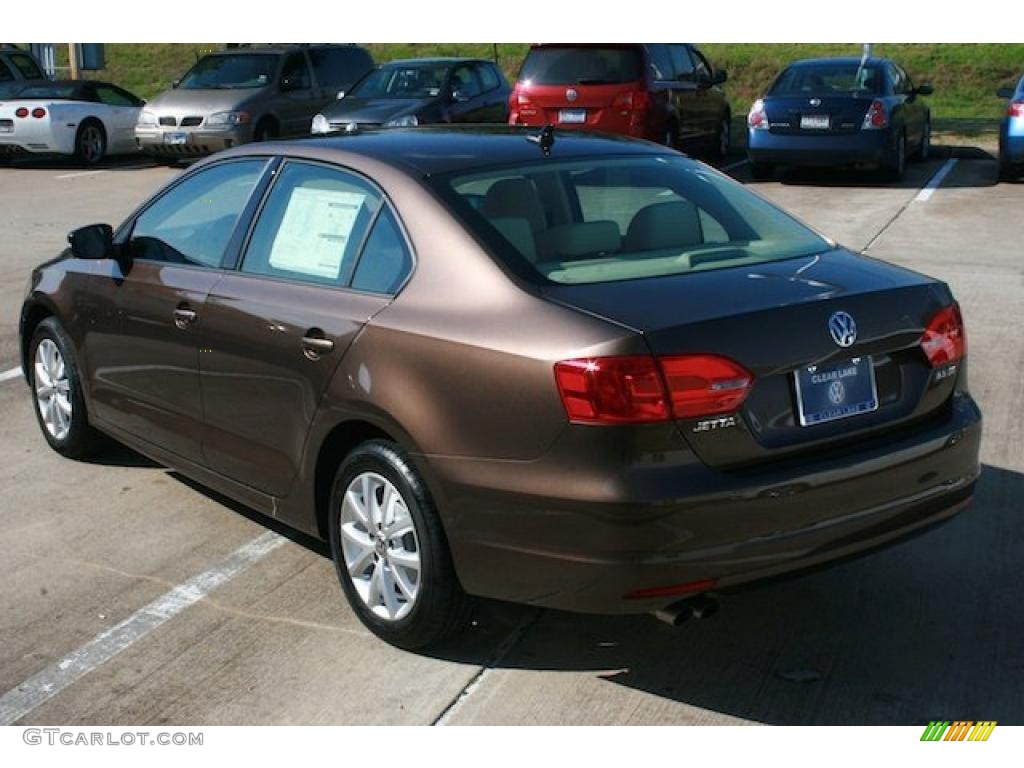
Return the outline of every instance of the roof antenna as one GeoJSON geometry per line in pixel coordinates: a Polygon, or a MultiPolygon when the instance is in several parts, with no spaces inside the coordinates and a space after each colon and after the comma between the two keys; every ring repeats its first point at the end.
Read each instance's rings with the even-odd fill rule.
{"type": "Polygon", "coordinates": [[[544,126],[538,135],[531,135],[526,137],[528,141],[538,144],[546,157],[550,155],[551,149],[555,141],[554,132],[555,130],[554,125],[549,123],[544,126]]]}

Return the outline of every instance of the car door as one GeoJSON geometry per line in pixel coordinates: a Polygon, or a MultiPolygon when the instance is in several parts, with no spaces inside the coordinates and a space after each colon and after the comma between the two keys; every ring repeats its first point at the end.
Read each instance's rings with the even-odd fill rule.
{"type": "Polygon", "coordinates": [[[477,77],[482,86],[481,107],[476,119],[477,122],[488,123],[507,123],[509,108],[508,103],[509,89],[503,76],[495,65],[485,62],[478,62],[475,66],[477,77]]]}
{"type": "MultiPolygon", "coordinates": [[[[368,320],[386,306],[411,267],[410,253],[382,193],[366,179],[338,167],[290,159],[282,165],[255,224],[238,271],[223,278],[209,294],[204,313],[204,327],[210,350],[201,359],[201,379],[205,419],[203,450],[206,463],[217,472],[269,495],[286,496],[297,471],[307,435],[321,397],[349,346],[368,320]]],[[[351,386],[372,387],[373,382],[360,380],[351,386]]]]}
{"type": "Polygon", "coordinates": [[[322,104],[324,97],[314,82],[306,55],[303,51],[293,51],[285,56],[278,81],[277,113],[281,128],[281,134],[287,136],[308,134],[311,120],[322,104]]]}
{"type": "Polygon", "coordinates": [[[671,60],[673,80],[669,96],[670,112],[675,116],[679,143],[685,147],[700,140],[703,134],[703,115],[701,114],[698,90],[695,80],[695,66],[688,47],[684,44],[668,44],[669,54],[671,60]]]}
{"type": "Polygon", "coordinates": [[[702,143],[713,142],[718,134],[721,118],[724,113],[725,96],[721,89],[715,86],[712,67],[706,58],[696,47],[688,46],[694,65],[694,80],[697,86],[695,102],[696,110],[699,115],[699,129],[702,143]]]}
{"type": "Polygon", "coordinates": [[[108,152],[111,154],[126,153],[134,148],[134,131],[141,105],[139,100],[126,91],[115,86],[103,84],[95,86],[95,93],[98,100],[105,108],[104,121],[107,127],[108,152]]]}
{"type": "Polygon", "coordinates": [[[449,87],[448,91],[449,99],[448,113],[450,122],[483,122],[482,117],[486,112],[484,104],[482,85],[478,77],[475,66],[471,64],[464,64],[454,68],[449,78],[449,87]]]}
{"type": "Polygon", "coordinates": [[[193,462],[201,458],[202,412],[199,383],[200,334],[203,327],[202,315],[207,295],[223,274],[221,262],[267,165],[265,157],[221,162],[190,174],[150,203],[117,238],[123,257],[111,276],[116,314],[107,320],[109,333],[95,332],[86,348],[93,406],[99,418],[117,428],[193,462]]]}
{"type": "Polygon", "coordinates": [[[909,152],[921,142],[926,118],[926,107],[916,94],[913,83],[905,71],[897,65],[893,64],[890,67],[893,93],[901,101],[906,132],[906,138],[909,152]]]}

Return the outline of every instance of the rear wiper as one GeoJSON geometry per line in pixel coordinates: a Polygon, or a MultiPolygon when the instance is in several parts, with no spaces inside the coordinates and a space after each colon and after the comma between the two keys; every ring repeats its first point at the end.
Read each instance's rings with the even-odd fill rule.
{"type": "Polygon", "coordinates": [[[618,82],[618,81],[608,79],[592,78],[577,79],[576,85],[593,85],[612,84],[618,82]]]}

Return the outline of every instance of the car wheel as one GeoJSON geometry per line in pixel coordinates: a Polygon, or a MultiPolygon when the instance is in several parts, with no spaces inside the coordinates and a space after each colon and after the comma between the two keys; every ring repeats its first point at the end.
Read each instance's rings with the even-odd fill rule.
{"type": "Polygon", "coordinates": [[[87,165],[95,165],[102,161],[106,154],[107,146],[107,139],[102,124],[93,119],[87,119],[81,123],[76,134],[75,145],[75,156],[78,161],[87,165]]]}
{"type": "Polygon", "coordinates": [[[715,152],[715,159],[722,163],[727,158],[731,144],[731,122],[728,116],[722,120],[718,133],[715,152]]]}
{"type": "Polygon", "coordinates": [[[931,142],[931,125],[929,120],[925,125],[917,155],[917,159],[922,162],[927,160],[930,156],[931,142]]]}
{"type": "Polygon", "coordinates": [[[259,122],[253,132],[253,142],[260,142],[276,139],[278,135],[277,126],[271,120],[265,119],[259,122]]]}
{"type": "Polygon", "coordinates": [[[104,436],[89,425],[80,376],[70,339],[56,318],[50,317],[42,321],[34,332],[30,346],[28,378],[33,391],[37,419],[44,437],[50,446],[59,453],[70,458],[85,458],[97,452],[105,441],[104,436]]]}
{"type": "Polygon", "coordinates": [[[884,170],[886,178],[891,181],[896,182],[902,181],[904,177],[906,168],[906,133],[902,131],[897,135],[896,145],[892,152],[889,163],[884,170]]]}
{"type": "Polygon", "coordinates": [[[465,626],[471,604],[457,579],[441,523],[428,491],[408,458],[394,442],[374,439],[359,446],[348,455],[335,475],[330,501],[329,518],[330,545],[337,573],[349,603],[363,624],[377,636],[394,645],[409,649],[435,644],[465,626]]]}
{"type": "Polygon", "coordinates": [[[771,163],[755,162],[751,162],[751,172],[754,179],[759,180],[771,180],[774,176],[775,172],[775,168],[771,163]]]}

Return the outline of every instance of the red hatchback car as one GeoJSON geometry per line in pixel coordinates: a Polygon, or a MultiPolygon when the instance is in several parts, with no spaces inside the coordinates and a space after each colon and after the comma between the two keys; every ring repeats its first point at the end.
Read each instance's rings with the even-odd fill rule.
{"type": "Polygon", "coordinates": [[[693,44],[549,44],[532,46],[522,66],[510,99],[510,124],[542,126],[550,123],[560,128],[579,128],[648,139],[672,147],[724,158],[730,146],[730,109],[721,85],[728,79],[725,70],[714,70],[706,58],[693,44]]]}

